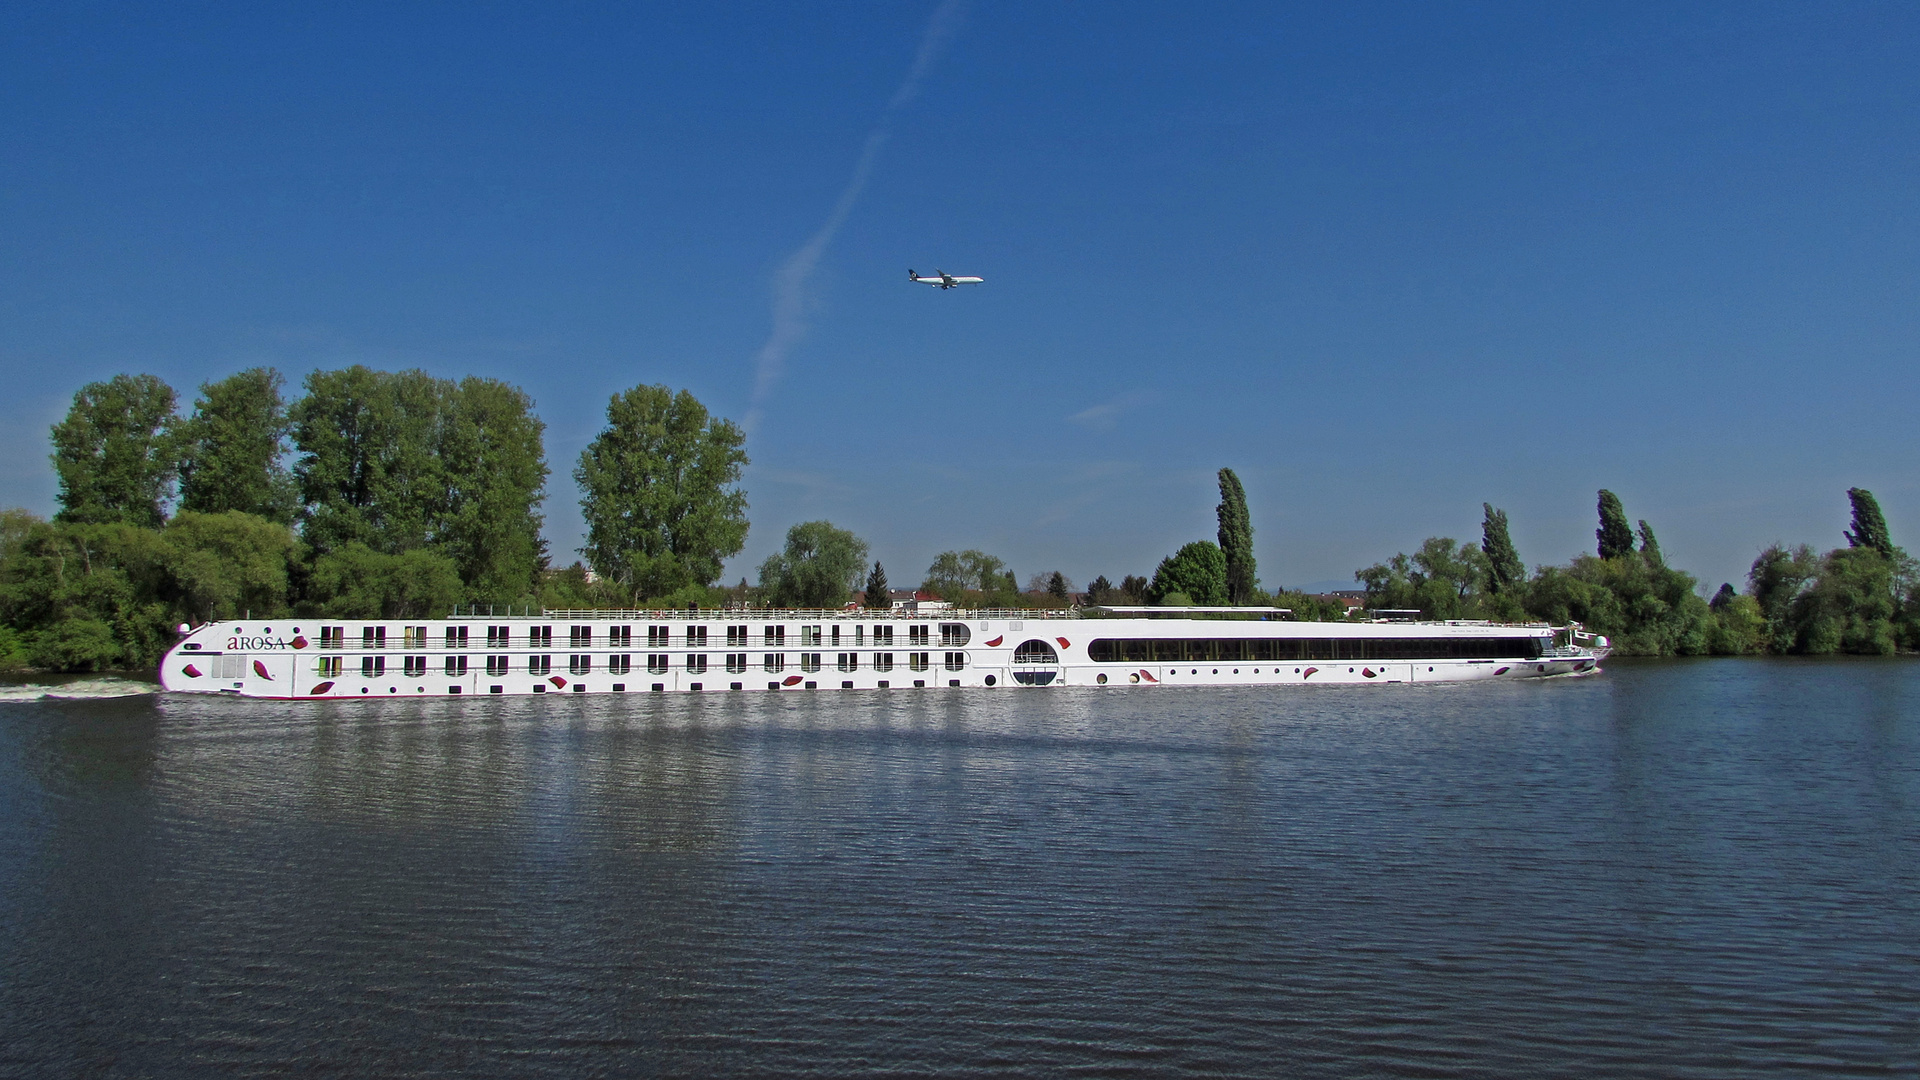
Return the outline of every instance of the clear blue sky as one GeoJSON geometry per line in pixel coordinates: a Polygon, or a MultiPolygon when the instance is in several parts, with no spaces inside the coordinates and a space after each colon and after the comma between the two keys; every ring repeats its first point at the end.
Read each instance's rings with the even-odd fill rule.
{"type": "Polygon", "coordinates": [[[148,370],[182,390],[256,363],[304,374],[351,363],[499,376],[528,388],[548,425],[550,538],[559,557],[580,543],[572,466],[614,391],[642,382],[689,388],[723,416],[748,417],[781,269],[829,220],[874,132],[885,131],[863,188],[796,286],[806,325],[762,397],[749,448],[753,535],[728,575],[748,573],[795,521],[824,517],[866,536],[897,582],[914,579],[940,549],[983,547],[1026,573],[1143,574],[1182,542],[1213,535],[1214,469],[1231,464],[1247,483],[1266,584],[1326,582],[1438,534],[1476,538],[1482,500],[1506,508],[1527,562],[1560,561],[1592,545],[1594,489],[1610,486],[1709,587],[1739,576],[1768,541],[1840,545],[1850,484],[1878,493],[1899,541],[1920,549],[1920,264],[1920,9],[1910,4],[967,4],[927,51],[918,95],[888,110],[927,41],[934,5],[17,4],[0,12],[0,364],[12,402],[0,423],[0,503],[54,509],[45,433],[83,381],[148,370]],[[985,275],[986,285],[944,293],[906,282],[907,267],[985,275]]]}

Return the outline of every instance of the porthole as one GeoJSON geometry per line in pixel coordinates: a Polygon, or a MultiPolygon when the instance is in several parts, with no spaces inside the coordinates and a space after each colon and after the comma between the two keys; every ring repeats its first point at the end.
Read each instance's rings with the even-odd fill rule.
{"type": "Polygon", "coordinates": [[[1104,686],[1108,681],[1108,676],[1104,673],[1102,673],[1097,676],[1097,683],[1104,686]]]}
{"type": "Polygon", "coordinates": [[[985,685],[989,687],[996,685],[996,677],[993,675],[987,675],[984,679],[985,685]]]}
{"type": "Polygon", "coordinates": [[[1220,669],[1212,669],[1212,675],[1218,675],[1220,669]]]}
{"type": "Polygon", "coordinates": [[[1131,682],[1137,684],[1140,680],[1140,676],[1137,672],[1129,675],[1131,682]]]}

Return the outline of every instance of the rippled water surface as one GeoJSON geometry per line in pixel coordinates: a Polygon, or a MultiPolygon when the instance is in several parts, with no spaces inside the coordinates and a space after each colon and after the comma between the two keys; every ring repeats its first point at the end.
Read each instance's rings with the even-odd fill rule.
{"type": "Polygon", "coordinates": [[[1920,662],[1615,664],[1601,677],[1501,686],[947,691],[289,704],[153,696],[0,700],[0,1071],[15,1075],[1119,1075],[1692,1076],[1920,1074],[1920,662]]]}

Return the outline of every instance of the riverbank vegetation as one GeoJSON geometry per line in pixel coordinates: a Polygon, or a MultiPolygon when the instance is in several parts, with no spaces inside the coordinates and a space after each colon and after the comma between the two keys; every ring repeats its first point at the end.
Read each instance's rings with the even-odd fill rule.
{"type": "MultiPolygon", "coordinates": [[[[292,401],[278,372],[258,367],[203,386],[184,416],[175,391],[153,375],[124,375],[83,387],[50,433],[60,509],[51,521],[20,510],[0,510],[0,668],[82,671],[153,666],[170,643],[175,624],[239,617],[436,618],[460,603],[565,608],[891,605],[886,572],[861,538],[824,520],[793,525],[782,549],[760,565],[758,584],[717,585],[724,563],[745,548],[744,433],[685,392],[643,385],[612,396],[603,428],[572,468],[588,530],[582,560],[556,568],[540,535],[549,468],[531,397],[499,379],[440,379],[419,371],[383,372],[357,366],[309,374],[292,401]]],[[[1439,536],[1356,573],[1364,609],[1394,609],[1426,618],[1579,621],[1631,655],[1888,653],[1920,648],[1920,571],[1892,539],[1874,496],[1855,487],[1846,548],[1767,547],[1740,588],[1725,584],[1708,600],[1692,575],[1667,564],[1648,521],[1631,524],[1618,497],[1600,491],[1595,553],[1528,572],[1510,538],[1505,513],[1486,504],[1479,544],[1439,536]]],[[[975,549],[942,551],[926,569],[917,593],[962,607],[1042,608],[1087,605],[1281,606],[1301,620],[1351,617],[1342,598],[1259,586],[1246,491],[1230,468],[1219,470],[1218,534],[1183,545],[1147,576],[1095,577],[1080,594],[1061,571],[1035,573],[1024,590],[1005,560],[975,549]]]]}

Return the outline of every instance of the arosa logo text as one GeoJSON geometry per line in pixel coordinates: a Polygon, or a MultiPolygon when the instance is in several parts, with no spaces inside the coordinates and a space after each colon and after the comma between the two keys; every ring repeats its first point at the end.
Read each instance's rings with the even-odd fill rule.
{"type": "Polygon", "coordinates": [[[302,636],[291,639],[262,637],[231,636],[227,639],[225,647],[226,651],[250,652],[303,649],[308,644],[302,636]]]}

